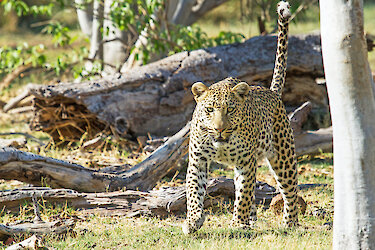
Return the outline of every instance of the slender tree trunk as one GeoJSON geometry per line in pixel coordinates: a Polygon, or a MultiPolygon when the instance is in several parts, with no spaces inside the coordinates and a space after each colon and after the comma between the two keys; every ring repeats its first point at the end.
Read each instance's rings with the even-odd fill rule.
{"type": "Polygon", "coordinates": [[[88,3],[87,1],[83,0],[75,0],[75,3],[79,6],[83,5],[82,7],[78,8],[77,9],[77,13],[78,21],[80,25],[82,32],[89,37],[91,37],[92,32],[93,12],[93,4],[92,2],[88,3]]]}
{"type": "Polygon", "coordinates": [[[100,60],[103,60],[103,48],[102,50],[103,45],[101,44],[102,38],[102,31],[101,31],[103,24],[103,8],[102,4],[100,0],[94,0],[93,5],[93,16],[92,27],[91,40],[89,58],[94,59],[96,58],[100,60]]]}
{"type": "Polygon", "coordinates": [[[323,57],[332,117],[334,149],[334,195],[335,203],[333,249],[375,249],[375,243],[375,114],[375,105],[373,83],[367,59],[366,43],[363,28],[363,2],[359,0],[326,0],[320,1],[321,19],[321,29],[323,57]]]}
{"type": "Polygon", "coordinates": [[[104,9],[103,32],[103,56],[104,62],[112,65],[116,66],[116,71],[113,67],[104,66],[105,72],[110,73],[115,73],[127,59],[129,50],[128,50],[127,46],[131,46],[136,39],[131,32],[126,30],[122,30],[115,25],[111,19],[110,16],[111,7],[114,1],[112,0],[104,0],[104,9]]]}

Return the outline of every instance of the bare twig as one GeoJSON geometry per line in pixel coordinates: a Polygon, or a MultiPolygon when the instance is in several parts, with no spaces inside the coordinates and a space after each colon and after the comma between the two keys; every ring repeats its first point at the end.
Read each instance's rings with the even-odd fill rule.
{"type": "Polygon", "coordinates": [[[3,79],[4,80],[0,82],[0,90],[4,88],[9,86],[12,81],[16,78],[23,72],[31,68],[32,66],[32,64],[31,63],[27,63],[29,64],[21,65],[16,68],[3,79]]]}
{"type": "Polygon", "coordinates": [[[33,111],[34,107],[33,109],[33,106],[26,106],[22,107],[16,108],[10,110],[10,111],[7,112],[10,114],[16,114],[25,113],[33,111]]]}
{"type": "MultiPolygon", "coordinates": [[[[127,42],[119,37],[116,37],[112,39],[103,40],[99,43],[98,48],[95,52],[92,58],[85,58],[85,60],[94,61],[100,51],[100,48],[106,43],[114,42],[115,41],[119,41],[123,44],[126,49],[131,49],[127,42]]],[[[103,65],[106,65],[111,67],[116,68],[115,66],[108,63],[104,63],[104,61],[102,60],[100,60],[103,65]]]]}
{"type": "Polygon", "coordinates": [[[29,134],[20,132],[3,132],[5,133],[0,133],[0,136],[18,135],[20,135],[24,136],[28,139],[32,140],[38,143],[43,146],[45,145],[42,141],[35,137],[29,134]]]}
{"type": "Polygon", "coordinates": [[[26,86],[26,87],[24,91],[20,94],[19,95],[12,99],[3,107],[3,111],[6,112],[13,108],[20,102],[27,97],[30,96],[30,89],[34,88],[37,85],[30,83],[26,86]]]}
{"type": "Polygon", "coordinates": [[[99,61],[99,62],[103,64],[101,65],[105,65],[116,69],[117,67],[115,65],[108,63],[107,63],[102,60],[94,58],[96,57],[92,58],[85,57],[84,59],[91,62],[99,61]]]}
{"type": "Polygon", "coordinates": [[[303,1],[299,6],[296,11],[295,10],[290,19],[291,20],[292,20],[301,12],[308,7],[316,3],[319,0],[310,0],[312,1],[308,0],[310,1],[303,1]]]}

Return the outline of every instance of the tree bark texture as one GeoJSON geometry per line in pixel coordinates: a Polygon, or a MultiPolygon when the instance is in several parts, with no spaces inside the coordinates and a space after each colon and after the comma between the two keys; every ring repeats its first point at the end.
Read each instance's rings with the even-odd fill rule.
{"type": "MultiPolygon", "coordinates": [[[[198,80],[210,84],[230,76],[237,77],[250,83],[256,82],[268,85],[272,76],[275,54],[276,36],[263,36],[250,39],[243,43],[222,46],[179,53],[151,64],[132,69],[124,73],[88,82],[76,83],[63,83],[51,86],[43,86],[30,90],[35,97],[35,115],[32,126],[48,133],[56,140],[63,138],[64,140],[81,138],[82,134],[91,129],[93,135],[109,126],[114,127],[120,134],[143,135],[149,133],[155,135],[170,135],[175,133],[190,120],[195,105],[190,89],[191,85],[198,80]]],[[[326,100],[325,87],[316,85],[315,78],[323,76],[323,71],[319,35],[291,36],[286,88],[283,97],[286,105],[297,106],[304,102],[309,100],[318,105],[326,100]]]]}
{"type": "Polygon", "coordinates": [[[375,249],[375,244],[375,114],[375,100],[373,82],[367,59],[366,41],[364,36],[363,23],[363,2],[359,0],[346,1],[342,0],[334,0],[330,1],[320,1],[322,39],[324,64],[331,111],[333,128],[334,158],[334,216],[333,249],[375,249]]]}

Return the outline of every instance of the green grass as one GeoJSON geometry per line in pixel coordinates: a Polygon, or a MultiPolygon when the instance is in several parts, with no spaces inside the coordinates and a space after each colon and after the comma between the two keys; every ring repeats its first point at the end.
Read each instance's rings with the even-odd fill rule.
{"type": "MultiPolygon", "coordinates": [[[[213,212],[209,210],[204,226],[197,233],[187,236],[183,234],[180,226],[183,222],[183,218],[172,216],[166,219],[153,218],[149,217],[133,218],[91,216],[77,223],[75,230],[64,237],[49,235],[42,238],[43,246],[58,249],[146,249],[259,249],[329,249],[331,244],[332,229],[324,224],[331,219],[328,214],[326,218],[313,217],[310,206],[305,216],[300,216],[301,227],[286,229],[280,226],[281,220],[280,216],[276,217],[271,211],[259,208],[257,227],[251,230],[232,229],[228,225],[232,215],[226,210],[213,212]]],[[[48,206],[42,209],[43,219],[54,217],[61,217],[62,213],[67,217],[76,213],[65,207],[56,207],[48,206]]],[[[31,204],[22,210],[22,218],[32,219],[32,213],[31,204]]],[[[1,223],[11,221],[8,216],[2,216],[1,223]]]]}
{"type": "MultiPolygon", "coordinates": [[[[285,229],[276,227],[270,228],[266,225],[261,225],[258,229],[247,231],[232,229],[219,226],[230,218],[226,215],[220,216],[208,216],[205,227],[193,236],[185,236],[179,227],[169,224],[177,222],[173,217],[166,220],[160,220],[153,218],[128,219],[122,218],[111,219],[105,218],[94,218],[86,222],[81,230],[77,232],[75,237],[67,237],[66,241],[61,241],[57,244],[46,245],[60,249],[87,249],[91,248],[98,249],[188,249],[299,249],[326,249],[330,248],[330,242],[325,239],[331,236],[331,231],[326,229],[318,230],[311,228],[309,231],[303,228],[291,229],[285,229]],[[93,223],[97,226],[92,227],[93,223]]],[[[55,241],[52,236],[45,240],[51,243],[55,241]]]]}

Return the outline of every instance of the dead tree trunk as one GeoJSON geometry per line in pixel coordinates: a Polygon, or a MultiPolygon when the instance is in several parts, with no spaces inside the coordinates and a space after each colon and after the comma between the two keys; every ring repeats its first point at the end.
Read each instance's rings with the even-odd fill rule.
{"type": "MultiPolygon", "coordinates": [[[[28,188],[0,192],[0,210],[5,208],[9,211],[19,211],[20,205],[27,201],[31,201],[33,196],[43,198],[43,200],[53,203],[60,203],[64,204],[67,202],[74,208],[83,210],[84,213],[98,213],[104,215],[125,215],[130,217],[142,215],[163,216],[170,214],[180,214],[186,211],[186,201],[185,186],[178,187],[168,187],[146,192],[131,190],[111,192],[95,193],[80,193],[76,191],[68,189],[28,188]]],[[[220,178],[210,180],[207,189],[208,198],[205,203],[205,207],[213,206],[223,201],[227,201],[234,198],[235,192],[233,179],[220,178]]],[[[274,196],[278,194],[275,188],[259,181],[256,186],[256,203],[268,206],[274,196]]]]}
{"type": "MultiPolygon", "coordinates": [[[[43,86],[32,89],[31,93],[35,96],[33,127],[47,132],[56,140],[77,140],[87,131],[92,136],[109,126],[115,128],[119,134],[142,135],[149,133],[155,135],[170,135],[175,133],[189,121],[194,107],[193,97],[189,89],[194,82],[201,81],[210,84],[229,76],[238,77],[248,82],[263,82],[266,86],[271,79],[274,60],[276,41],[276,36],[263,36],[253,38],[241,44],[235,44],[179,53],[154,63],[130,70],[123,74],[83,83],[63,83],[52,86],[43,86]]],[[[309,100],[318,105],[326,100],[325,87],[316,85],[315,78],[323,76],[323,70],[319,35],[305,35],[290,37],[290,51],[288,59],[288,75],[284,97],[286,105],[297,106],[301,103],[309,100]]]]}

